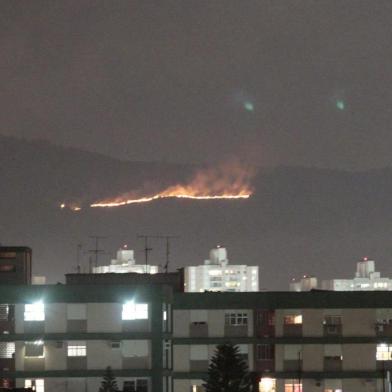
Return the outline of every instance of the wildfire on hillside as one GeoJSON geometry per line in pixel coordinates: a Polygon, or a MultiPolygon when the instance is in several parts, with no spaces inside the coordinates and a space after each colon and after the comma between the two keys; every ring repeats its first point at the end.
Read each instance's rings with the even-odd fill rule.
{"type": "Polygon", "coordinates": [[[90,205],[90,207],[115,207],[138,203],[144,203],[159,199],[174,198],[200,200],[235,199],[247,199],[251,196],[253,192],[251,184],[251,180],[255,173],[253,169],[237,163],[226,163],[215,168],[211,168],[197,171],[193,178],[187,183],[170,186],[157,193],[149,194],[143,194],[139,191],[127,193],[115,198],[98,201],[90,205]]]}

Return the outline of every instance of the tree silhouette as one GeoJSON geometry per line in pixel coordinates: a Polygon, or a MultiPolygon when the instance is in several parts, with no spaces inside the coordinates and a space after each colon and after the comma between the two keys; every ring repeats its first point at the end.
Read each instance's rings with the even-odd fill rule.
{"type": "Polygon", "coordinates": [[[231,344],[221,344],[223,345],[218,345],[209,365],[207,378],[204,385],[206,392],[249,392],[251,389],[251,382],[247,364],[241,357],[238,347],[231,344]]]}
{"type": "Polygon", "coordinates": [[[116,378],[115,377],[110,366],[108,366],[105,371],[99,392],[115,392],[119,391],[117,384],[116,378]]]}

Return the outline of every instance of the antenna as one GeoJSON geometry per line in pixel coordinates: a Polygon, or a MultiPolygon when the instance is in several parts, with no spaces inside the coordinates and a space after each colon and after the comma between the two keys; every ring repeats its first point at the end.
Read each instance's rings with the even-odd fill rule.
{"type": "Polygon", "coordinates": [[[83,243],[79,243],[77,244],[76,255],[76,270],[79,275],[81,272],[80,258],[83,245],[81,244],[83,243]]]}
{"type": "Polygon", "coordinates": [[[145,244],[144,248],[145,256],[146,271],[147,273],[148,258],[149,252],[153,250],[153,248],[149,247],[148,244],[148,240],[151,239],[164,239],[166,243],[166,259],[165,263],[164,268],[165,273],[168,273],[168,268],[170,261],[170,240],[175,238],[179,238],[178,236],[170,235],[138,235],[137,238],[142,239],[144,239],[144,244],[145,244]]]}
{"type": "MultiPolygon", "coordinates": [[[[95,248],[88,251],[88,253],[93,254],[95,259],[95,267],[99,266],[98,265],[98,261],[99,255],[104,253],[104,249],[100,249],[99,246],[100,239],[101,240],[107,238],[104,236],[98,236],[94,235],[96,236],[91,236],[89,237],[95,240],[95,248]]],[[[90,264],[90,270],[91,268],[91,262],[90,264]]],[[[90,259],[91,261],[91,258],[90,259]]]]}
{"type": "Polygon", "coordinates": [[[179,238],[178,236],[172,235],[165,235],[167,236],[161,235],[155,235],[157,236],[153,236],[153,238],[164,239],[166,243],[166,259],[165,263],[164,268],[165,273],[168,273],[168,268],[170,261],[170,240],[172,239],[179,238]]]}
{"type": "Polygon", "coordinates": [[[145,272],[147,273],[148,258],[149,252],[153,250],[154,249],[148,246],[148,242],[149,238],[153,238],[153,236],[145,235],[137,235],[137,238],[142,239],[144,239],[144,244],[145,262],[146,270],[145,272]]]}

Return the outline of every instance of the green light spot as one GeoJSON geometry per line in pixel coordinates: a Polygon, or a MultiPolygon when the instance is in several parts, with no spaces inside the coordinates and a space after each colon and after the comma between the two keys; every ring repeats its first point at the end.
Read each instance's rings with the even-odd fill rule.
{"type": "Polygon", "coordinates": [[[244,102],[243,106],[245,110],[249,112],[253,112],[254,110],[254,106],[252,102],[248,101],[244,102]]]}
{"type": "Polygon", "coordinates": [[[337,109],[341,110],[342,112],[345,108],[345,102],[342,100],[340,99],[336,101],[336,105],[337,109]]]}

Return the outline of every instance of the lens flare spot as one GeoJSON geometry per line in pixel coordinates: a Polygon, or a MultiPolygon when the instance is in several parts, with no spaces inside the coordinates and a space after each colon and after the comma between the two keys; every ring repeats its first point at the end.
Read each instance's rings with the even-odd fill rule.
{"type": "Polygon", "coordinates": [[[254,110],[254,104],[250,101],[245,101],[243,104],[244,109],[249,112],[253,112],[254,110]]]}
{"type": "Polygon", "coordinates": [[[346,105],[344,101],[345,100],[339,99],[337,100],[336,101],[336,107],[337,109],[342,111],[345,110],[346,105]]]}

